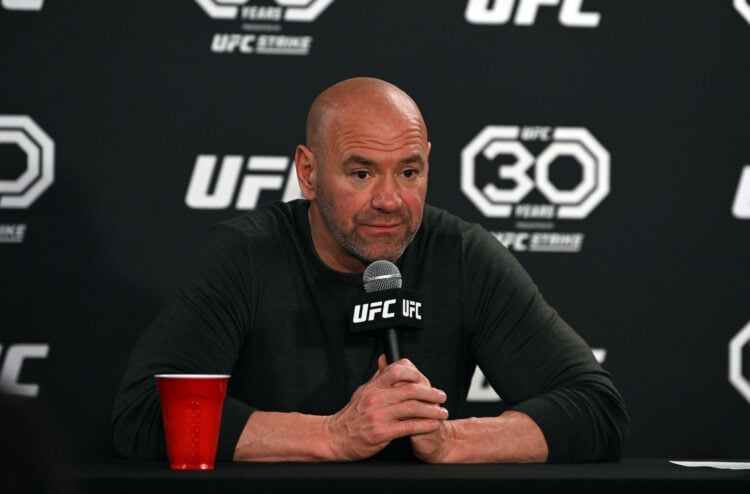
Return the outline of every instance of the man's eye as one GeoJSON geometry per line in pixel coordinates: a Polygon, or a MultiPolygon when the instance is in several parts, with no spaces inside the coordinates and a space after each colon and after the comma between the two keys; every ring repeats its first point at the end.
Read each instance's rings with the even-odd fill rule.
{"type": "Polygon", "coordinates": [[[356,178],[364,180],[365,179],[368,177],[368,172],[364,171],[357,171],[353,174],[356,178]]]}
{"type": "Polygon", "coordinates": [[[417,171],[412,169],[408,169],[403,172],[403,175],[407,178],[411,178],[416,175],[417,171]]]}

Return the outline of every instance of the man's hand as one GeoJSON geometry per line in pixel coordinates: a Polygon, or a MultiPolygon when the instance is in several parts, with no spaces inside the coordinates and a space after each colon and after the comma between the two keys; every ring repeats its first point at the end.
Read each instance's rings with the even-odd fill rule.
{"type": "Polygon", "coordinates": [[[449,414],[441,405],[447,399],[444,392],[432,387],[428,379],[407,359],[402,359],[387,366],[385,355],[380,355],[378,362],[378,369],[370,380],[360,386],[353,394],[349,402],[338,412],[329,416],[320,416],[290,412],[256,411],[249,418],[241,434],[234,453],[234,461],[350,461],[364,459],[376,454],[396,438],[435,431],[449,414]]]}
{"type": "Polygon", "coordinates": [[[424,434],[412,435],[410,439],[414,455],[418,458],[428,463],[446,463],[450,447],[453,430],[453,421],[445,420],[440,422],[440,426],[433,431],[424,434]]]}
{"type": "Polygon", "coordinates": [[[536,423],[527,415],[517,411],[509,410],[496,417],[483,417],[441,421],[440,426],[433,431],[410,437],[414,455],[428,463],[544,463],[548,456],[548,448],[545,438],[536,423]]]}
{"type": "Polygon", "coordinates": [[[356,390],[348,404],[337,413],[326,418],[325,423],[333,438],[332,447],[338,460],[355,460],[367,458],[379,452],[394,439],[401,437],[425,434],[437,431],[448,414],[447,410],[440,406],[447,399],[444,392],[432,387],[428,379],[407,359],[401,359],[387,366],[384,354],[378,359],[378,369],[371,379],[356,390]]]}

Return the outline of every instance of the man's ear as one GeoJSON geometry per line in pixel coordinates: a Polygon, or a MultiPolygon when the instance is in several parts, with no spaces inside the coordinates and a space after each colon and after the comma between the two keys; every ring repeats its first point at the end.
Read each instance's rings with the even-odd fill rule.
{"type": "Polygon", "coordinates": [[[428,173],[429,173],[429,157],[431,149],[431,143],[429,140],[427,143],[427,150],[425,168],[425,172],[428,173]]]}
{"type": "Polygon", "coordinates": [[[298,145],[295,152],[295,164],[298,181],[301,192],[306,199],[311,200],[315,198],[315,179],[316,169],[315,156],[309,148],[303,145],[298,145]]]}

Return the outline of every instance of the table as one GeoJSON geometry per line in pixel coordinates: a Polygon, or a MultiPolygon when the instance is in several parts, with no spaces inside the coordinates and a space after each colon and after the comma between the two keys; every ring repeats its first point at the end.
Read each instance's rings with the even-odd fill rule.
{"type": "Polygon", "coordinates": [[[118,459],[73,464],[67,472],[77,494],[102,493],[178,493],[183,494],[209,492],[234,493],[291,493],[298,492],[351,493],[377,492],[383,494],[435,492],[449,492],[459,494],[472,494],[540,492],[611,493],[624,492],[735,493],[750,494],[750,470],[722,470],[704,467],[694,468],[675,465],[664,459],[624,459],[616,463],[549,465],[507,465],[503,464],[455,465],[432,465],[417,463],[364,462],[350,463],[219,463],[212,471],[173,471],[163,462],[134,462],[118,459]]]}

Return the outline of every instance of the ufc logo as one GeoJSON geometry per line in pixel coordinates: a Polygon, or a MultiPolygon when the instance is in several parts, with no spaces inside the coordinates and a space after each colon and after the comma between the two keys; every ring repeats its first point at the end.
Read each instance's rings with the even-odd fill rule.
{"type": "Polygon", "coordinates": [[[750,219],[750,165],[746,165],[743,169],[741,173],[732,208],[732,212],[735,217],[739,219],[750,219]]]}
{"type": "MultiPolygon", "coordinates": [[[[14,344],[9,347],[5,353],[0,370],[0,383],[5,391],[11,394],[33,397],[37,397],[39,390],[38,384],[28,383],[20,383],[19,380],[23,364],[26,359],[35,358],[45,358],[49,351],[49,344],[14,344]]],[[[4,347],[0,344],[0,355],[4,347]]]]}
{"type": "Polygon", "coordinates": [[[373,321],[379,313],[383,319],[393,318],[396,314],[393,311],[393,307],[396,302],[396,298],[384,301],[376,301],[371,303],[359,304],[354,307],[353,322],[356,323],[360,323],[366,321],[373,321]]]}
{"type": "Polygon", "coordinates": [[[42,9],[44,0],[2,0],[0,3],[3,8],[10,10],[21,10],[30,11],[35,10],[37,11],[42,9]]]}
{"type": "Polygon", "coordinates": [[[558,18],[561,24],[568,27],[598,27],[600,20],[600,14],[596,12],[582,12],[582,6],[583,0],[517,0],[468,0],[465,15],[466,20],[473,24],[480,24],[499,25],[508,23],[512,17],[514,25],[534,25],[540,7],[560,5],[558,18]],[[515,16],[513,16],[513,7],[517,4],[515,16]]]}
{"type": "MultiPolygon", "coordinates": [[[[390,319],[396,317],[397,313],[393,311],[398,310],[397,299],[389,299],[382,301],[377,301],[361,304],[357,304],[354,308],[352,322],[356,324],[362,322],[375,320],[380,313],[380,319],[390,319]]],[[[411,319],[421,320],[421,309],[422,303],[417,301],[406,299],[401,299],[401,316],[411,319]]]]}
{"type": "Polygon", "coordinates": [[[230,155],[223,158],[219,163],[216,155],[199,155],[196,160],[185,199],[186,205],[193,209],[221,209],[228,208],[234,203],[236,209],[254,209],[259,205],[261,192],[265,190],[272,191],[284,191],[281,199],[285,201],[301,197],[294,164],[289,158],[282,156],[251,156],[246,159],[242,156],[230,155]]]}
{"type": "Polygon", "coordinates": [[[733,4],[735,8],[746,21],[750,24],[750,0],[734,0],[733,4]]]}

